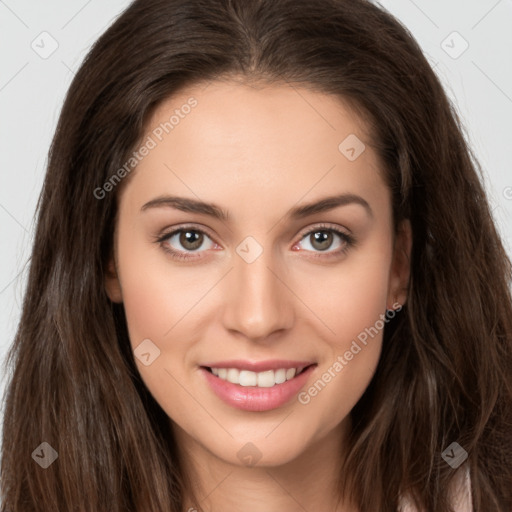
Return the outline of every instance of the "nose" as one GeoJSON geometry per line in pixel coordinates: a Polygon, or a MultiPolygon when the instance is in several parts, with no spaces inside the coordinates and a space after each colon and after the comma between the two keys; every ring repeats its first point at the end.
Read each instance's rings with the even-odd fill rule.
{"type": "Polygon", "coordinates": [[[292,326],[294,319],[293,294],[287,286],[287,279],[284,264],[272,258],[271,250],[265,251],[253,262],[249,263],[237,255],[233,269],[229,274],[224,285],[226,289],[222,319],[225,329],[238,333],[255,342],[262,342],[270,338],[272,334],[278,331],[284,332],[292,326]]]}

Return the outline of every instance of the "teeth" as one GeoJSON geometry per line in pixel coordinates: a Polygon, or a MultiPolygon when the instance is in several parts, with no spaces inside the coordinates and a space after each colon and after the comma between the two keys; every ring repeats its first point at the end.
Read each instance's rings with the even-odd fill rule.
{"type": "Polygon", "coordinates": [[[291,368],[286,370],[286,379],[289,380],[294,377],[296,373],[296,369],[295,368],[291,368]]]}
{"type": "Polygon", "coordinates": [[[260,372],[254,372],[246,370],[239,370],[235,368],[211,368],[212,373],[221,379],[226,380],[231,383],[243,386],[255,386],[265,388],[272,387],[277,384],[281,384],[288,380],[290,380],[302,371],[306,367],[302,366],[302,367],[286,369],[271,370],[260,372]]]}
{"type": "Polygon", "coordinates": [[[239,381],[237,382],[233,382],[244,386],[256,386],[258,383],[258,376],[262,374],[257,374],[251,371],[242,370],[241,372],[240,370],[239,381]]]}
{"type": "Polygon", "coordinates": [[[284,383],[286,380],[286,370],[284,369],[280,369],[274,372],[275,376],[275,383],[278,384],[284,383]]]}
{"type": "Polygon", "coordinates": [[[253,375],[257,375],[257,386],[260,387],[273,387],[275,384],[275,373],[273,370],[272,370],[261,372],[253,375]]]}
{"type": "Polygon", "coordinates": [[[239,384],[240,371],[238,369],[234,368],[229,368],[227,371],[227,376],[226,380],[234,384],[239,384]]]}

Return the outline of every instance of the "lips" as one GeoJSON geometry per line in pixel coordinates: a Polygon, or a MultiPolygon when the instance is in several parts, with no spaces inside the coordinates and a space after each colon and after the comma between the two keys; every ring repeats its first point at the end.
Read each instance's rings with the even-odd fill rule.
{"type": "Polygon", "coordinates": [[[285,404],[298,393],[314,370],[317,364],[306,361],[288,361],[278,360],[258,362],[241,361],[233,361],[215,362],[201,367],[201,371],[205,378],[211,390],[224,402],[236,408],[249,411],[260,412],[277,408],[285,404]]]}

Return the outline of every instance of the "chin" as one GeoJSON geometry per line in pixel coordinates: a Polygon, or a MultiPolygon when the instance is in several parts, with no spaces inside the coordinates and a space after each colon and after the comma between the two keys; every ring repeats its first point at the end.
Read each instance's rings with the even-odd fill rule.
{"type": "Polygon", "coordinates": [[[252,436],[235,436],[229,446],[223,443],[219,446],[206,447],[219,458],[230,464],[242,467],[277,467],[285,465],[292,462],[304,454],[308,447],[305,442],[306,438],[304,434],[292,434],[284,430],[282,432],[268,435],[267,432],[252,436]]]}

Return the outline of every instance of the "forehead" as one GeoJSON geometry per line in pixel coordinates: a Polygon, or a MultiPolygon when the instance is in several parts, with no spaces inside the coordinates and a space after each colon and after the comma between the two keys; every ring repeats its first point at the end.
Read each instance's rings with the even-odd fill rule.
{"type": "Polygon", "coordinates": [[[275,85],[253,85],[222,81],[194,86],[181,91],[161,103],[150,118],[146,128],[149,133],[160,128],[161,136],[170,135],[178,142],[180,135],[189,139],[196,137],[198,142],[197,155],[204,149],[212,153],[217,149],[222,153],[246,155],[252,151],[259,155],[264,147],[265,153],[273,156],[286,153],[288,157],[325,150],[329,146],[337,151],[340,138],[350,134],[355,134],[369,142],[369,134],[364,123],[346,101],[334,96],[287,84],[275,85]]]}
{"type": "Polygon", "coordinates": [[[377,199],[384,186],[378,159],[370,144],[370,136],[364,122],[347,103],[334,96],[291,85],[253,86],[239,83],[218,81],[185,88],[160,104],[152,114],[146,126],[143,142],[152,139],[152,148],[137,166],[132,179],[138,193],[145,199],[160,192],[175,192],[203,198],[214,196],[215,202],[235,204],[237,195],[241,206],[258,203],[260,208],[270,207],[285,196],[288,202],[296,202],[303,198],[309,201],[320,195],[336,192],[373,195],[377,199]]]}

